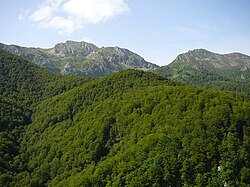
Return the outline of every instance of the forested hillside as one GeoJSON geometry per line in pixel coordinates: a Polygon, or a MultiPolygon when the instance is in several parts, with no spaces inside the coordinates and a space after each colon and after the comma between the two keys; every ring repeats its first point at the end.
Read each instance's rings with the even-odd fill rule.
{"type": "Polygon", "coordinates": [[[1,178],[5,178],[7,172],[13,169],[12,161],[13,157],[17,155],[19,151],[19,139],[24,126],[31,123],[31,117],[34,106],[43,100],[54,96],[64,92],[78,85],[80,85],[90,80],[89,78],[69,77],[63,77],[63,76],[54,74],[40,67],[6,51],[0,49],[0,149],[0,170],[1,178]]]}
{"type": "Polygon", "coordinates": [[[199,88],[167,80],[153,73],[134,70],[127,70],[97,79],[86,79],[63,77],[48,72],[34,66],[30,73],[24,66],[29,63],[2,51],[0,61],[5,73],[1,73],[1,84],[4,89],[1,93],[2,101],[13,100],[10,110],[16,110],[19,106],[24,107],[29,112],[26,123],[16,130],[19,123],[10,126],[13,117],[18,117],[18,113],[9,114],[1,109],[1,117],[11,116],[5,120],[5,125],[2,129],[0,140],[1,154],[0,186],[163,186],[222,186],[226,184],[230,186],[250,186],[250,103],[234,96],[233,94],[199,88]],[[16,84],[17,80],[21,80],[16,89],[22,94],[15,94],[15,89],[8,85],[16,84]],[[14,101],[21,103],[14,105],[14,101]],[[17,68],[21,68],[19,72],[17,68]]]}
{"type": "MultiPolygon", "coordinates": [[[[1,105],[1,120],[1,124],[3,123],[4,119],[3,114],[6,118],[6,112],[15,113],[15,111],[10,112],[9,110],[5,109],[5,107],[9,107],[9,109],[17,107],[21,109],[20,113],[23,112],[31,106],[34,102],[37,103],[45,98],[49,98],[58,94],[66,91],[91,79],[88,78],[70,77],[65,77],[52,73],[45,69],[40,67],[6,51],[0,49],[0,67],[1,85],[0,89],[1,105]]],[[[4,127],[1,125],[1,130],[4,127]]],[[[18,120],[15,122],[20,123],[18,120]]]]}

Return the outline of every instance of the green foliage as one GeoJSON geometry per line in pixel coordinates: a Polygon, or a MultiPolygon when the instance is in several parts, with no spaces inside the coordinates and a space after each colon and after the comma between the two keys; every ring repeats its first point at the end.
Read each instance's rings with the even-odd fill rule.
{"type": "Polygon", "coordinates": [[[213,183],[222,184],[225,180],[230,185],[248,184],[241,180],[240,169],[247,177],[247,170],[241,168],[246,167],[246,163],[241,163],[239,154],[242,147],[246,153],[247,151],[243,146],[245,139],[239,137],[248,136],[248,132],[241,130],[249,127],[249,103],[237,102],[230,97],[219,92],[214,92],[187,86],[179,86],[163,84],[160,80],[155,79],[155,84],[152,78],[149,86],[146,80],[140,79],[141,75],[127,71],[113,76],[121,86],[120,78],[124,78],[130,75],[137,78],[134,84],[137,88],[129,87],[121,94],[120,86],[111,88],[112,83],[108,84],[111,76],[95,84],[95,88],[100,89],[109,88],[109,97],[93,94],[92,99],[84,97],[89,94],[88,84],[42,103],[38,106],[36,115],[33,116],[33,122],[24,135],[25,139],[22,144],[31,154],[27,155],[29,168],[32,172],[32,178],[40,177],[40,169],[46,164],[50,169],[55,161],[61,164],[56,169],[56,175],[49,169],[50,177],[45,185],[59,185],[68,186],[72,185],[87,186],[108,186],[112,185],[123,186],[175,186],[190,185],[205,186],[213,183]],[[80,95],[86,99],[71,99],[80,95]],[[80,107],[76,109],[68,109],[71,105],[80,107]],[[45,152],[38,154],[36,150],[44,150],[45,152]],[[217,170],[218,166],[223,167],[222,172],[217,170]],[[53,115],[48,113],[51,107],[53,115]],[[86,104],[86,100],[91,100],[91,103],[86,104]],[[240,123],[241,127],[234,128],[240,123]],[[51,116],[56,117],[54,121],[51,116]],[[68,116],[69,111],[73,112],[68,116]]]}
{"type": "Polygon", "coordinates": [[[249,98],[250,96],[250,84],[249,80],[244,80],[235,78],[234,72],[235,71],[226,69],[222,71],[214,70],[215,69],[209,70],[206,69],[198,70],[186,67],[185,70],[178,69],[180,68],[178,67],[172,68],[168,66],[164,66],[153,71],[166,78],[180,81],[181,82],[191,84],[197,86],[199,86],[210,89],[214,89],[226,91],[238,92],[239,95],[242,95],[249,98]]]}
{"type": "Polygon", "coordinates": [[[226,183],[231,186],[249,186],[250,166],[250,103],[232,95],[217,91],[208,90],[180,84],[163,78],[153,73],[134,70],[127,70],[97,79],[89,80],[77,78],[61,77],[38,68],[24,78],[21,72],[19,80],[29,81],[30,77],[38,76],[27,83],[27,87],[23,88],[14,84],[19,78],[10,79],[11,73],[2,74],[5,91],[1,98],[5,102],[4,106],[8,112],[2,111],[6,126],[0,134],[0,186],[7,186],[222,186],[226,183]],[[20,94],[15,94],[15,87],[20,94]],[[24,116],[23,111],[29,112],[24,116]],[[32,87],[33,91],[29,91],[32,87]],[[11,121],[12,125],[8,125],[11,121]]]}
{"type": "Polygon", "coordinates": [[[89,78],[82,79],[75,77],[63,77],[59,75],[50,72],[31,63],[24,60],[23,59],[3,50],[0,50],[0,82],[0,102],[1,107],[0,126],[0,130],[11,129],[18,125],[21,125],[29,123],[29,118],[31,114],[30,107],[33,103],[38,103],[42,100],[57,95],[70,89],[74,87],[82,84],[91,79],[87,79],[89,78]]]}
{"type": "MultiPolygon", "coordinates": [[[[82,79],[74,77],[64,77],[52,73],[31,63],[26,61],[19,57],[3,50],[0,50],[0,132],[1,136],[0,145],[0,154],[1,158],[0,171],[0,175],[1,181],[6,181],[6,185],[12,178],[13,173],[17,172],[18,170],[16,166],[13,162],[14,157],[18,155],[20,147],[19,144],[19,139],[23,130],[23,126],[30,124],[33,107],[35,106],[43,100],[67,91],[76,86],[84,83],[91,79],[82,79]]],[[[21,169],[24,163],[20,163],[21,169]]]]}

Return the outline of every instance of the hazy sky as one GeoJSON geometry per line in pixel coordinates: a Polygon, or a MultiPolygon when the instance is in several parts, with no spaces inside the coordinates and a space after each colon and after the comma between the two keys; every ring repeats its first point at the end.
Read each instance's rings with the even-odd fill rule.
{"type": "Polygon", "coordinates": [[[203,48],[214,52],[221,53],[239,52],[250,55],[250,0],[0,0],[0,7],[1,24],[0,35],[0,43],[48,48],[53,47],[56,43],[65,42],[66,40],[85,41],[93,43],[99,47],[106,46],[117,46],[129,49],[137,53],[143,57],[148,61],[161,65],[165,65],[169,63],[179,54],[192,49],[203,48]]]}

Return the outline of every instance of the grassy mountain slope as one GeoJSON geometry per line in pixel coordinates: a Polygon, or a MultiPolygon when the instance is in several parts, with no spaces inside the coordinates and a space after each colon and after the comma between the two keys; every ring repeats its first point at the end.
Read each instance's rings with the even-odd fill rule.
{"type": "Polygon", "coordinates": [[[90,43],[82,42],[66,41],[68,42],[56,44],[53,48],[48,49],[34,48],[30,48],[22,47],[14,45],[10,45],[0,44],[0,48],[9,51],[22,57],[27,60],[52,71],[56,73],[60,73],[65,75],[88,76],[98,77],[107,75],[108,74],[126,69],[138,69],[151,70],[157,68],[158,66],[154,64],[148,62],[138,55],[128,50],[117,47],[98,48],[94,45],[90,43]]]}
{"type": "Polygon", "coordinates": [[[159,68],[155,71],[164,77],[173,79],[178,80],[185,83],[190,83],[196,85],[202,86],[208,88],[216,88],[224,90],[238,91],[246,93],[250,96],[250,57],[239,53],[234,53],[222,55],[210,52],[203,49],[197,49],[180,55],[170,64],[159,68]]]}

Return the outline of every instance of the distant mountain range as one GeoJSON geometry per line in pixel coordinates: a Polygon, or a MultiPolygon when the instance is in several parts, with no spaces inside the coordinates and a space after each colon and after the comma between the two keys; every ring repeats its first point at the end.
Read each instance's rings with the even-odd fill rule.
{"type": "Polygon", "coordinates": [[[168,65],[160,67],[155,64],[146,61],[139,55],[127,49],[116,47],[105,47],[99,48],[93,44],[85,42],[65,41],[67,42],[57,44],[52,48],[47,49],[22,47],[15,45],[10,45],[0,44],[0,48],[4,49],[51,71],[57,73],[64,75],[100,77],[119,71],[127,69],[137,69],[141,70],[152,71],[166,78],[177,80],[181,82],[209,88],[214,88],[223,90],[238,91],[246,93],[250,96],[250,56],[245,55],[240,53],[222,54],[213,53],[204,49],[195,49],[179,55],[177,57],[173,62],[168,65]]]}
{"type": "Polygon", "coordinates": [[[66,41],[65,43],[61,43],[57,44],[52,48],[47,49],[37,48],[31,48],[23,47],[15,45],[10,45],[0,44],[0,48],[6,50],[34,63],[51,71],[65,75],[84,76],[92,76],[97,77],[104,76],[111,73],[127,69],[153,70],[159,67],[155,64],[146,61],[140,56],[126,49],[121,48],[117,47],[105,47],[99,48],[93,44],[85,42],[66,41]]]}

